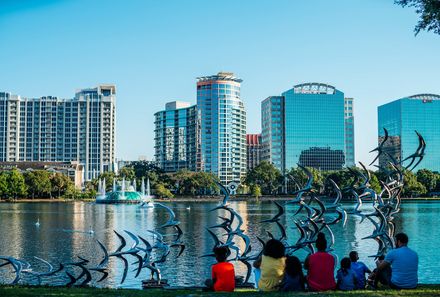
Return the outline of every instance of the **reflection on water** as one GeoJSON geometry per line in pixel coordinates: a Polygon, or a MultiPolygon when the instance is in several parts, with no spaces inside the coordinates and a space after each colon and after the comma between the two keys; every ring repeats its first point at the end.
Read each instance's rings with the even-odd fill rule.
{"type": "MultiPolygon", "coordinates": [[[[41,257],[55,264],[74,260],[79,256],[89,259],[96,264],[100,262],[103,255],[95,240],[99,239],[111,252],[118,248],[119,242],[113,231],[129,230],[148,239],[153,240],[147,230],[155,229],[167,220],[168,215],[163,208],[141,208],[136,205],[110,205],[78,202],[76,203],[38,203],[0,204],[0,255],[7,255],[26,260],[42,271],[48,268],[35,260],[33,256],[41,257]],[[39,228],[34,224],[40,220],[39,228]],[[90,229],[94,230],[93,234],[89,233],[90,229]]],[[[179,249],[173,249],[166,264],[161,266],[162,275],[173,285],[201,285],[203,280],[210,276],[210,265],[214,263],[214,258],[200,258],[204,254],[211,252],[213,241],[206,231],[206,227],[222,222],[218,215],[226,215],[223,210],[208,212],[216,203],[184,202],[167,203],[174,210],[184,232],[182,240],[186,245],[186,249],[180,258],[175,258],[179,249]]],[[[420,260],[419,277],[421,283],[440,283],[440,261],[433,261],[431,253],[440,247],[439,227],[440,202],[403,203],[402,211],[396,218],[397,232],[404,231],[410,236],[410,246],[418,252],[420,260]]],[[[374,240],[360,240],[365,236],[370,235],[373,229],[371,223],[366,220],[361,223],[360,217],[350,216],[344,229],[341,224],[332,227],[336,238],[335,251],[339,258],[347,255],[352,250],[357,250],[361,259],[371,268],[374,264],[373,259],[367,257],[376,253],[377,245],[374,240]]],[[[268,238],[266,230],[278,237],[279,231],[272,224],[259,222],[274,215],[277,211],[275,206],[268,202],[234,202],[230,204],[243,216],[243,227],[251,239],[254,253],[261,249],[256,237],[268,238]]],[[[100,286],[140,288],[140,280],[149,277],[149,272],[146,268],[136,280],[134,273],[130,271],[124,284],[120,285],[123,268],[122,261],[111,258],[109,265],[110,275],[100,286]]],[[[293,205],[288,205],[286,215],[281,218],[287,229],[289,243],[295,243],[299,235],[293,223],[293,213],[297,207],[293,205]]],[[[14,277],[4,268],[0,268],[0,278],[7,279],[14,277]]],[[[245,274],[245,268],[243,264],[234,262],[238,274],[245,274]]],[[[243,250],[245,244],[238,238],[235,243],[243,250]]],[[[302,260],[307,255],[303,250],[296,253],[302,260]]],[[[61,283],[64,281],[57,276],[56,282],[61,283]]],[[[128,246],[132,244],[126,235],[128,246]]],[[[131,258],[128,262],[134,262],[136,258],[131,258]]],[[[98,279],[99,274],[93,278],[98,279]]],[[[170,227],[167,232],[172,232],[170,227]]]]}

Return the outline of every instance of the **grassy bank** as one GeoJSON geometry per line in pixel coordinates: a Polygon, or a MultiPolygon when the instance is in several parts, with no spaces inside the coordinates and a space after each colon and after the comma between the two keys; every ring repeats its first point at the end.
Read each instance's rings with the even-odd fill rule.
{"type": "Polygon", "coordinates": [[[312,296],[316,297],[325,296],[358,296],[362,297],[391,296],[440,296],[440,285],[433,285],[431,286],[425,285],[413,290],[390,290],[360,291],[346,292],[338,291],[323,293],[298,293],[294,292],[288,293],[281,292],[263,293],[252,290],[245,290],[232,293],[222,293],[202,292],[199,290],[156,290],[140,290],[118,289],[77,288],[62,288],[40,287],[12,287],[4,286],[0,287],[0,296],[64,296],[68,297],[73,296],[92,296],[94,297],[103,296],[107,297],[118,296],[122,297],[127,296],[131,296],[135,297],[140,296],[148,297],[177,296],[251,296],[296,296],[301,297],[312,296]]]}

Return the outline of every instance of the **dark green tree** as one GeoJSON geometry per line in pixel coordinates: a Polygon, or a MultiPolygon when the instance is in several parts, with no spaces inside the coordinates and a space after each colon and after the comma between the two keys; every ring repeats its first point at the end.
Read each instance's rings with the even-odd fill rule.
{"type": "MultiPolygon", "coordinates": [[[[305,172],[301,168],[297,167],[295,168],[291,168],[288,172],[289,179],[288,184],[288,192],[292,192],[298,189],[298,186],[301,187],[305,185],[308,179],[308,178],[305,172]]],[[[316,189],[321,190],[324,185],[324,172],[312,167],[307,167],[307,168],[311,173],[313,177],[313,187],[316,189]]]]}
{"type": "Polygon", "coordinates": [[[120,178],[125,178],[125,180],[132,180],[136,177],[134,168],[132,167],[126,166],[119,170],[118,174],[120,178]]]}
{"type": "Polygon", "coordinates": [[[283,177],[280,171],[272,164],[266,161],[262,161],[261,163],[247,173],[245,180],[245,183],[250,186],[256,185],[260,186],[263,194],[276,194],[278,190],[281,186],[283,181],[283,177]]]}
{"type": "Polygon", "coordinates": [[[432,192],[436,190],[438,181],[440,180],[440,175],[431,171],[427,169],[422,169],[417,172],[416,177],[417,175],[417,181],[418,181],[425,186],[425,187],[428,192],[432,192]]]}
{"type": "Polygon", "coordinates": [[[55,173],[50,176],[51,188],[52,193],[54,193],[58,198],[65,194],[69,187],[73,186],[74,188],[74,184],[73,182],[69,177],[64,174],[58,172],[56,173],[55,173]]]}
{"type": "Polygon", "coordinates": [[[27,188],[23,175],[19,170],[15,169],[12,169],[7,176],[8,196],[15,199],[20,198],[26,197],[27,193],[27,188]]]}
{"type": "Polygon", "coordinates": [[[25,178],[26,184],[32,194],[32,198],[38,197],[39,198],[46,198],[50,196],[52,192],[51,175],[48,171],[44,170],[35,170],[26,173],[25,178]]]}
{"type": "Polygon", "coordinates": [[[173,198],[174,196],[163,184],[159,183],[157,183],[155,189],[155,193],[158,197],[163,198],[173,198]]]}
{"type": "Polygon", "coordinates": [[[8,197],[6,196],[9,194],[8,189],[8,183],[7,178],[8,176],[8,172],[0,172],[0,198],[8,197]]]}
{"type": "Polygon", "coordinates": [[[404,172],[404,186],[402,196],[405,197],[413,197],[423,195],[427,193],[427,190],[423,184],[418,181],[416,176],[413,172],[406,170],[404,172]]]}
{"type": "Polygon", "coordinates": [[[440,0],[395,0],[395,3],[400,5],[403,7],[415,7],[416,13],[420,15],[420,18],[418,23],[415,27],[414,31],[416,36],[421,30],[432,31],[437,34],[440,34],[440,0]]]}

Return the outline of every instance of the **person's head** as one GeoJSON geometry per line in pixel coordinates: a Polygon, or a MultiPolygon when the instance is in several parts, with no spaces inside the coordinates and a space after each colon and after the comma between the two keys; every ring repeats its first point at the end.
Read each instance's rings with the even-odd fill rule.
{"type": "Polygon", "coordinates": [[[349,253],[349,257],[352,263],[353,262],[357,262],[358,258],[359,260],[358,253],[356,251],[352,251],[349,253]]]}
{"type": "Polygon", "coordinates": [[[317,235],[317,240],[321,240],[326,239],[325,234],[323,232],[319,232],[317,235]]]}
{"type": "Polygon", "coordinates": [[[295,256],[288,256],[287,258],[286,256],[285,271],[286,273],[291,276],[296,276],[298,275],[303,276],[302,265],[299,259],[295,256]]]}
{"type": "Polygon", "coordinates": [[[344,257],[341,261],[340,263],[341,267],[341,268],[346,270],[350,269],[351,265],[351,261],[350,258],[346,257],[344,257]]]}
{"type": "Polygon", "coordinates": [[[378,257],[378,259],[379,261],[383,261],[385,259],[385,255],[382,255],[378,257]]]}
{"type": "Polygon", "coordinates": [[[341,260],[340,265],[341,265],[341,269],[344,275],[346,275],[351,266],[351,262],[350,258],[346,257],[345,257],[341,260]]]}
{"type": "Polygon", "coordinates": [[[266,244],[263,253],[263,255],[278,259],[284,257],[285,253],[285,247],[281,241],[273,239],[270,239],[266,244]]]}
{"type": "Polygon", "coordinates": [[[399,248],[400,247],[405,246],[407,245],[409,240],[407,235],[404,233],[398,233],[395,237],[396,242],[396,246],[399,248]]]}
{"type": "Polygon", "coordinates": [[[228,256],[229,249],[228,248],[223,246],[224,247],[215,247],[214,250],[215,257],[218,262],[225,262],[228,256]]]}
{"type": "Polygon", "coordinates": [[[325,234],[321,232],[319,232],[317,238],[316,243],[316,247],[318,250],[318,251],[322,252],[326,251],[327,247],[327,241],[325,237],[325,234]]]}

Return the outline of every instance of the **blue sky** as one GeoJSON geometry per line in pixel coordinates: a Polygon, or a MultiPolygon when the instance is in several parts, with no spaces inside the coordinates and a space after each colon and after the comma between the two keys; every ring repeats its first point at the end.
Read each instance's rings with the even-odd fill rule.
{"type": "Polygon", "coordinates": [[[440,93],[440,35],[422,32],[415,38],[413,30],[418,18],[412,9],[405,9],[393,4],[393,0],[261,0],[188,1],[174,0],[128,0],[124,1],[96,0],[0,0],[0,90],[30,97],[49,95],[71,98],[77,88],[91,87],[101,83],[114,83],[117,87],[117,158],[136,159],[141,155],[153,158],[154,112],[162,110],[166,102],[174,100],[196,101],[196,77],[214,74],[220,71],[231,71],[244,80],[242,86],[242,95],[248,114],[248,133],[260,132],[260,102],[268,96],[280,94],[296,84],[306,82],[321,82],[333,85],[355,100],[356,160],[367,162],[373,158],[368,153],[377,143],[377,106],[398,98],[419,93],[440,93]]]}

